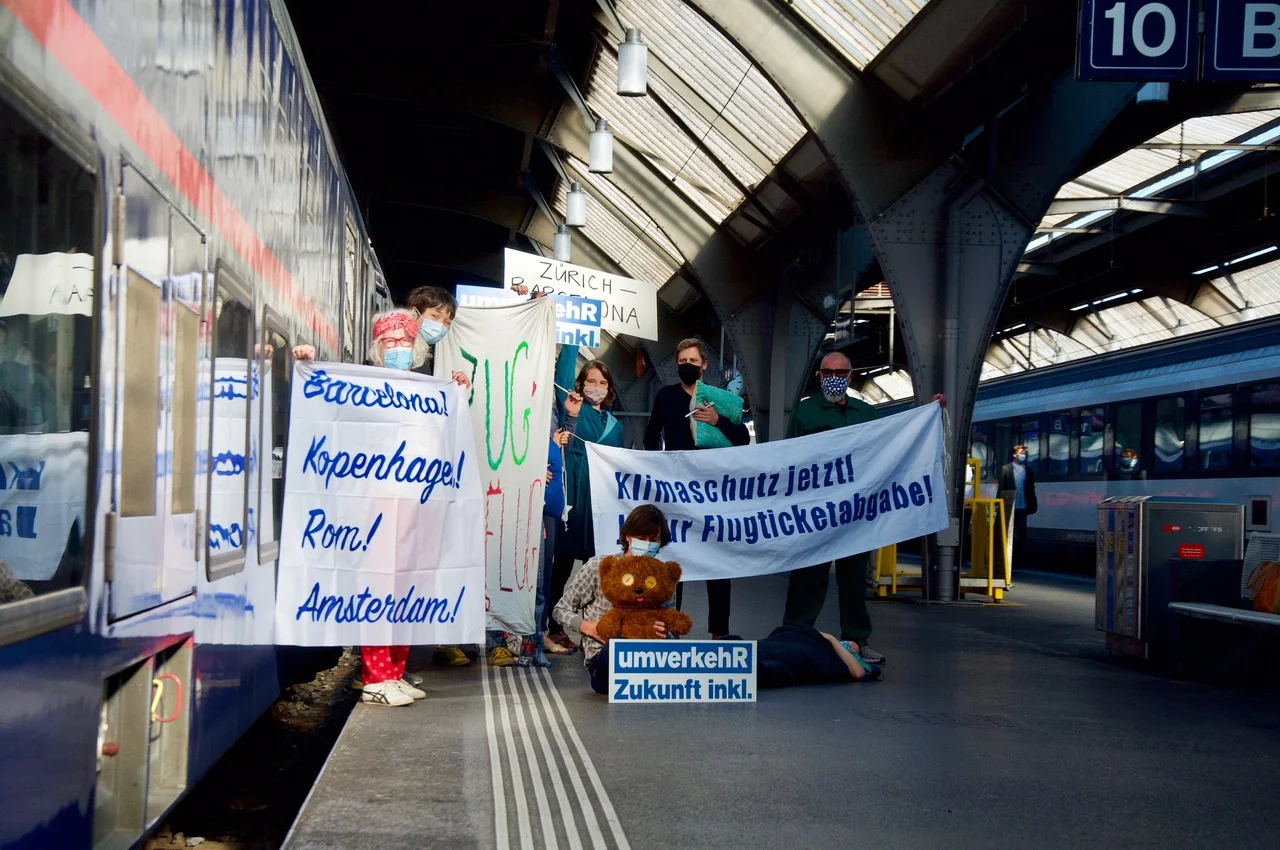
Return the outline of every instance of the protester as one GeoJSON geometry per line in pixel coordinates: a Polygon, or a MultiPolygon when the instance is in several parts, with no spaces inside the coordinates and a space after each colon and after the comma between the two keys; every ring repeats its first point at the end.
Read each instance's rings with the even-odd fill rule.
{"type": "MultiPolygon", "coordinates": [[[[769,636],[756,642],[757,683],[760,688],[767,689],[812,684],[831,684],[865,680],[872,681],[881,677],[880,666],[869,663],[862,654],[866,650],[855,641],[841,640],[808,624],[797,622],[775,628],[769,636]]],[[[739,639],[734,635],[725,639],[739,639]]]]}
{"type": "Polygon", "coordinates": [[[1038,504],[1035,489],[1035,473],[1027,463],[1027,449],[1025,445],[1017,445],[1012,448],[1012,462],[1004,465],[1001,471],[999,489],[1002,498],[1008,499],[1011,493],[1014,521],[1013,548],[1013,563],[1018,566],[1022,566],[1026,548],[1027,518],[1037,512],[1038,504]]]}
{"type": "Polygon", "coordinates": [[[550,641],[547,636],[550,599],[554,598],[551,593],[552,564],[557,537],[562,525],[566,502],[563,456],[559,438],[567,436],[567,432],[556,428],[552,423],[553,432],[549,443],[543,516],[542,547],[539,556],[539,567],[535,599],[535,630],[522,641],[522,653],[533,660],[535,666],[551,666],[544,653],[567,654],[567,650],[550,641]]]}
{"type": "MultiPolygon", "coordinates": [[[[565,476],[568,511],[566,527],[557,540],[551,587],[551,599],[557,599],[562,595],[575,561],[587,561],[595,555],[594,527],[586,443],[617,447],[623,446],[623,427],[609,411],[616,399],[616,393],[610,369],[601,361],[593,360],[581,368],[574,383],[574,391],[568,394],[564,402],[565,420],[561,438],[565,454],[565,476]]],[[[570,643],[557,623],[550,641],[560,646],[570,643]]]]}
{"type": "MultiPolygon", "coordinates": [[[[696,449],[689,418],[718,428],[735,447],[750,444],[750,435],[745,425],[731,422],[720,415],[709,403],[690,413],[695,386],[707,369],[708,355],[705,345],[701,340],[691,338],[680,341],[677,346],[677,367],[679,382],[661,388],[655,396],[644,440],[644,447],[649,450],[664,448],[668,451],[696,449]]],[[[729,630],[731,587],[729,579],[707,580],[708,608],[708,627],[713,638],[725,635],[729,630]]],[[[676,607],[681,608],[683,583],[677,588],[676,607]]]]}
{"type": "MultiPolygon", "coordinates": [[[[602,651],[605,645],[600,639],[596,629],[599,619],[613,607],[600,587],[599,565],[604,556],[595,556],[574,571],[554,609],[555,619],[565,627],[572,637],[576,632],[584,654],[584,662],[593,690],[598,693],[607,693],[608,676],[608,653],[602,651]]],[[[665,516],[656,506],[647,504],[632,509],[623,523],[620,533],[623,553],[656,557],[659,550],[670,542],[670,532],[665,516]]],[[[654,626],[655,638],[667,637],[666,625],[659,621],[654,626]]]]}
{"type": "MultiPolygon", "coordinates": [[[[849,397],[847,392],[852,368],[849,359],[838,351],[822,357],[817,374],[821,383],[821,393],[801,400],[794,409],[786,435],[789,439],[871,421],[878,417],[871,405],[849,397]]],[[[840,639],[858,642],[864,659],[872,663],[882,663],[885,657],[867,646],[866,641],[873,630],[866,604],[866,577],[871,553],[865,552],[837,560],[835,566],[839,595],[840,639]]],[[[822,610],[828,591],[831,562],[793,569],[790,573],[783,625],[802,623],[812,626],[822,610]]]]}
{"type": "MultiPolygon", "coordinates": [[[[362,646],[360,650],[362,663],[361,686],[361,701],[366,704],[386,706],[405,706],[427,695],[416,686],[423,682],[421,677],[406,672],[405,668],[409,650],[409,646],[362,646]]],[[[427,344],[418,338],[418,327],[415,315],[409,310],[397,309],[375,317],[372,330],[373,345],[370,356],[374,365],[405,371],[409,370],[415,361],[425,360],[427,344]]],[[[309,360],[314,359],[314,348],[305,345],[294,347],[294,359],[309,360]]]]}

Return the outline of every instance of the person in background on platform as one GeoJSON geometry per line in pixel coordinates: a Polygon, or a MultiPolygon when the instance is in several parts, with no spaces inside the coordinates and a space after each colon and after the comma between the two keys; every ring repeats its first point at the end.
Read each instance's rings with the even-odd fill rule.
{"type": "MultiPolygon", "coordinates": [[[[623,426],[608,410],[617,399],[611,372],[602,361],[593,360],[582,367],[573,384],[574,390],[564,398],[564,425],[559,438],[565,453],[565,478],[568,510],[566,526],[556,543],[550,598],[557,599],[562,595],[575,561],[588,561],[595,555],[594,527],[587,450],[586,443],[617,447],[623,446],[623,426]]],[[[559,647],[574,646],[556,622],[550,641],[559,647]]]]}
{"type": "Polygon", "coordinates": [[[1023,566],[1027,531],[1027,518],[1036,513],[1038,506],[1035,490],[1035,473],[1027,463],[1027,450],[1025,445],[1016,445],[1012,451],[1012,462],[1002,467],[999,488],[1002,498],[1008,499],[1011,491],[1014,511],[1013,562],[1015,567],[1023,566]]]}
{"type": "MultiPolygon", "coordinates": [[[[362,663],[360,685],[362,703],[384,706],[405,706],[425,697],[426,693],[417,687],[423,681],[421,677],[406,672],[405,668],[409,651],[409,646],[362,646],[360,650],[362,663]]],[[[375,317],[372,330],[373,345],[370,357],[375,365],[387,368],[408,371],[414,362],[426,359],[426,343],[419,339],[417,318],[411,310],[396,309],[375,317]]],[[[294,358],[301,360],[314,360],[314,348],[305,345],[294,347],[294,358]]]]}
{"type": "MultiPolygon", "coordinates": [[[[574,571],[554,609],[554,616],[572,636],[578,636],[583,649],[584,661],[592,688],[597,693],[606,694],[609,676],[608,655],[596,629],[600,618],[613,607],[600,588],[599,565],[604,556],[595,556],[574,571]]],[[[661,547],[670,543],[670,530],[664,514],[655,505],[648,504],[635,507],[625,519],[620,532],[623,553],[657,558],[661,547]]],[[[666,625],[660,621],[654,624],[654,637],[667,638],[666,625]]]]}
{"type": "MultiPolygon", "coordinates": [[[[708,357],[706,346],[701,340],[690,338],[677,344],[678,383],[662,387],[655,396],[644,439],[644,447],[649,450],[664,448],[668,451],[696,449],[689,418],[717,427],[735,447],[750,444],[750,435],[745,425],[733,423],[720,417],[709,403],[690,414],[695,386],[707,369],[708,357]]],[[[709,608],[708,627],[713,639],[729,633],[731,594],[730,579],[706,581],[709,608]]],[[[677,588],[676,607],[681,608],[683,581],[677,588]]]]}
{"type": "MultiPolygon", "coordinates": [[[[787,438],[799,437],[872,421],[878,417],[875,408],[848,395],[852,366],[848,358],[840,352],[830,352],[821,359],[817,375],[820,381],[821,393],[802,399],[795,407],[786,434],[787,438]]],[[[866,604],[866,583],[871,554],[867,552],[834,561],[838,590],[841,640],[856,642],[860,647],[860,657],[873,664],[884,663],[885,657],[867,645],[872,626],[866,604]]],[[[784,625],[802,623],[812,626],[822,610],[828,591],[831,562],[791,570],[783,620],[784,625]]],[[[939,394],[933,399],[945,401],[939,394]]]]}

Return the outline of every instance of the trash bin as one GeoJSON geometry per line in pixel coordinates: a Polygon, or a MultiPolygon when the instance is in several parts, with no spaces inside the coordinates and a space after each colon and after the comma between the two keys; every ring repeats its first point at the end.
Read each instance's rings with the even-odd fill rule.
{"type": "Polygon", "coordinates": [[[1158,500],[1147,497],[1106,499],[1098,504],[1096,550],[1095,627],[1105,632],[1108,651],[1143,658],[1151,658],[1151,642],[1172,633],[1168,608],[1169,560],[1230,560],[1243,558],[1245,509],[1243,505],[1197,499],[1158,500]]]}

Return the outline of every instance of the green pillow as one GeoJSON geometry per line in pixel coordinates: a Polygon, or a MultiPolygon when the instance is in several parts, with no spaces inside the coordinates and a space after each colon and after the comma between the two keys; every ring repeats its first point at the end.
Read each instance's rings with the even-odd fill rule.
{"type": "MultiPolygon", "coordinates": [[[[743,403],[742,398],[727,390],[710,386],[698,381],[694,388],[693,403],[696,407],[710,402],[719,415],[728,419],[735,424],[740,424],[742,419],[743,403]]],[[[733,445],[719,428],[705,423],[697,422],[690,416],[695,446],[699,448],[729,447],[733,445]]]]}

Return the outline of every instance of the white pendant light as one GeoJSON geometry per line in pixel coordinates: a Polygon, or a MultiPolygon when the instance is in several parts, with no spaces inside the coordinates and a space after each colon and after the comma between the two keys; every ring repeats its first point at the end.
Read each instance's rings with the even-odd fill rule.
{"type": "Polygon", "coordinates": [[[607,119],[601,118],[596,122],[596,128],[589,135],[589,172],[594,173],[613,173],[613,134],[609,127],[607,119]]]}
{"type": "Polygon", "coordinates": [[[553,238],[553,253],[556,260],[563,262],[570,262],[571,246],[571,235],[563,224],[557,226],[557,230],[553,238]]]}
{"type": "Polygon", "coordinates": [[[580,183],[576,181],[572,181],[566,197],[566,211],[564,223],[569,226],[578,227],[585,227],[587,216],[587,196],[580,183]]]}
{"type": "Polygon", "coordinates": [[[647,46],[641,41],[641,32],[639,28],[627,28],[625,40],[618,48],[618,80],[617,91],[618,95],[635,97],[647,95],[647,46]]]}

